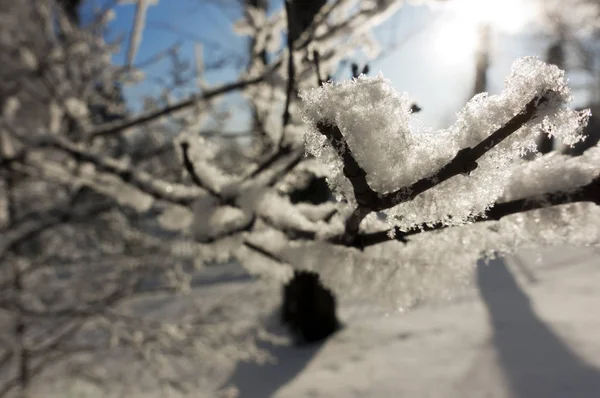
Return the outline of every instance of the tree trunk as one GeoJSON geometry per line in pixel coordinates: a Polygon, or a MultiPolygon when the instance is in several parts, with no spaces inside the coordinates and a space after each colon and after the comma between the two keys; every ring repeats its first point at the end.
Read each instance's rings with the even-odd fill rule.
{"type": "Polygon", "coordinates": [[[490,31],[491,29],[489,24],[483,24],[479,27],[478,42],[478,46],[476,54],[476,62],[475,81],[473,93],[473,96],[480,93],[487,91],[487,73],[490,61],[490,31]]]}
{"type": "MultiPolygon", "coordinates": [[[[558,38],[548,47],[546,54],[546,62],[555,65],[559,68],[565,70],[565,52],[564,48],[566,43],[565,31],[563,27],[559,27],[558,38]]],[[[537,148],[540,153],[545,154],[550,152],[555,149],[555,143],[554,138],[549,136],[546,134],[541,134],[537,141],[537,148]]]]}

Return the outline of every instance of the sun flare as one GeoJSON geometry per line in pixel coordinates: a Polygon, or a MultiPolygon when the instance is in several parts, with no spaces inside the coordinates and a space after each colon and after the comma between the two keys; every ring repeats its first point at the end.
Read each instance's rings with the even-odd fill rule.
{"type": "Polygon", "coordinates": [[[456,0],[450,3],[449,7],[456,17],[464,23],[473,25],[488,24],[497,30],[506,33],[517,33],[525,28],[527,24],[532,18],[532,2],[525,0],[456,0]]]}
{"type": "Polygon", "coordinates": [[[478,45],[478,36],[479,28],[483,25],[487,25],[496,32],[508,34],[516,34],[524,30],[534,18],[535,13],[531,1],[525,0],[456,0],[443,3],[444,13],[439,23],[435,25],[434,39],[432,48],[437,58],[442,60],[446,64],[463,64],[465,57],[473,55],[478,45]]]}

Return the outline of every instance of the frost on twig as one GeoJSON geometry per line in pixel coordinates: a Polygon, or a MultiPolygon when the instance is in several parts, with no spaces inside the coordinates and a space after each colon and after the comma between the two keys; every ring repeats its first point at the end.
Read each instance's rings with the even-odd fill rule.
{"type": "MultiPolygon", "coordinates": [[[[596,178],[586,185],[577,188],[572,191],[558,191],[549,193],[539,196],[535,196],[503,202],[495,204],[489,209],[482,214],[469,220],[469,224],[488,221],[498,221],[504,217],[512,215],[547,208],[545,207],[556,206],[581,202],[590,202],[600,206],[600,174],[596,178]]],[[[425,232],[436,231],[452,227],[450,224],[434,223],[429,223],[416,226],[407,230],[402,230],[397,227],[388,230],[361,234],[357,236],[356,244],[362,248],[392,240],[407,242],[407,238],[425,232]]]]}
{"type": "Polygon", "coordinates": [[[386,79],[362,77],[343,84],[325,84],[322,88],[303,93],[305,103],[304,116],[310,127],[306,138],[307,150],[331,169],[330,183],[337,195],[357,207],[346,223],[345,243],[355,239],[361,220],[372,211],[384,211],[395,226],[405,231],[421,224],[457,225],[483,214],[501,195],[518,156],[533,150],[535,137],[539,134],[551,134],[570,146],[579,141],[588,116],[565,108],[571,97],[562,71],[531,57],[516,61],[502,93],[498,96],[478,95],[459,113],[457,123],[448,129],[436,132],[414,131],[410,126],[411,102],[406,96],[397,94],[386,79]]]}

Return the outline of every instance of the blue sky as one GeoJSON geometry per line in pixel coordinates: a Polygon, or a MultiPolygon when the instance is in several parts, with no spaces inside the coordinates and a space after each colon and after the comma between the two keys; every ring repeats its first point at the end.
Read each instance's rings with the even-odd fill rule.
{"type": "MultiPolygon", "coordinates": [[[[375,30],[383,48],[395,42],[403,43],[399,48],[382,59],[371,64],[371,74],[381,73],[392,81],[397,90],[408,92],[423,109],[420,116],[425,124],[438,128],[447,126],[453,121],[455,112],[459,110],[469,98],[472,90],[474,75],[474,36],[465,25],[461,15],[441,9],[432,10],[425,6],[405,6],[396,15],[375,30]]],[[[158,5],[149,8],[144,36],[135,62],[141,62],[176,42],[182,42],[182,53],[193,59],[194,41],[202,41],[210,44],[204,46],[205,62],[210,62],[222,57],[236,60],[236,54],[243,54],[246,48],[245,41],[234,34],[230,28],[232,21],[239,17],[239,9],[235,7],[222,7],[213,5],[227,0],[161,0],[158,5]],[[226,44],[225,51],[215,51],[210,43],[226,44]]],[[[533,37],[535,32],[522,29],[518,32],[504,32],[500,29],[495,29],[492,40],[493,44],[489,74],[489,90],[493,93],[499,91],[513,61],[523,55],[543,55],[544,49],[543,42],[533,37]]],[[[116,17],[110,25],[113,34],[129,34],[136,7],[129,4],[117,7],[116,17]]],[[[210,83],[215,84],[233,81],[236,77],[236,69],[222,68],[206,74],[210,83]]],[[[148,82],[128,90],[127,94],[130,102],[135,102],[144,94],[157,94],[157,87],[148,82]]],[[[164,62],[146,70],[149,77],[167,75],[168,63],[164,62]]],[[[118,63],[123,63],[125,59],[126,45],[113,59],[118,63]]],[[[88,13],[90,8],[83,8],[83,14],[88,13]]]]}

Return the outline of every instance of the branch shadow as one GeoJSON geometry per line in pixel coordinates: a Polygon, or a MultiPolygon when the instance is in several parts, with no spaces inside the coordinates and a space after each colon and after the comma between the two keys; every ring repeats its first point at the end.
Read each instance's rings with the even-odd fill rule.
{"type": "Polygon", "coordinates": [[[509,383],[514,398],[557,398],[572,397],[585,398],[600,397],[600,372],[581,359],[536,315],[528,297],[519,287],[503,260],[494,260],[490,265],[479,264],[477,276],[480,294],[486,305],[493,329],[493,340],[500,364],[509,383]]]}

